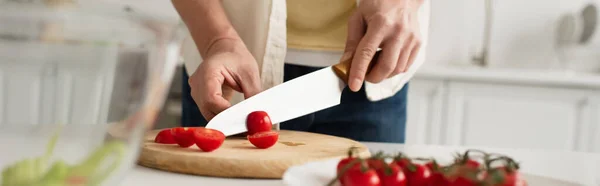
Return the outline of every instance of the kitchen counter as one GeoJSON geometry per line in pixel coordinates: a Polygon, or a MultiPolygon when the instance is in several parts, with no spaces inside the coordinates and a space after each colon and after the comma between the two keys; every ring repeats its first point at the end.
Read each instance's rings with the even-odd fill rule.
{"type": "Polygon", "coordinates": [[[600,88],[600,72],[596,74],[583,72],[572,72],[553,70],[516,69],[498,68],[485,68],[471,67],[449,66],[442,66],[438,67],[430,66],[424,66],[416,73],[415,78],[426,79],[442,79],[466,81],[479,82],[488,82],[503,83],[520,84],[546,86],[577,87],[575,88],[600,88]]]}
{"type": "MultiPolygon", "coordinates": [[[[381,150],[387,153],[394,153],[401,150],[411,148],[438,154],[447,154],[451,152],[462,151],[472,148],[509,155],[516,159],[521,163],[523,172],[551,178],[584,183],[586,185],[600,185],[600,154],[551,151],[542,151],[511,149],[494,149],[479,147],[462,147],[440,146],[425,146],[417,145],[405,146],[400,144],[378,143],[363,143],[373,151],[377,151],[381,150]]],[[[224,186],[231,185],[266,186],[285,185],[284,181],[275,179],[271,180],[257,179],[235,179],[217,178],[178,174],[160,171],[138,166],[136,166],[134,170],[126,177],[122,185],[127,186],[133,185],[156,186],[172,185],[176,186],[185,185],[220,185],[224,186]]]]}

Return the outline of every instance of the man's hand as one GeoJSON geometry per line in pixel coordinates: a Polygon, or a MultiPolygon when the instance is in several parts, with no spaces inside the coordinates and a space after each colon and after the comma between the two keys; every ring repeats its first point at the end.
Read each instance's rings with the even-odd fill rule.
{"type": "Polygon", "coordinates": [[[354,91],[359,91],[365,79],[372,83],[379,83],[385,79],[406,71],[410,67],[419,51],[421,43],[418,21],[416,13],[424,0],[361,0],[357,10],[350,18],[348,26],[348,34],[346,46],[344,54],[342,58],[347,59],[353,56],[349,77],[349,88],[354,91]],[[372,59],[378,48],[382,48],[381,53],[373,66],[371,71],[367,74],[367,70],[372,59]]]}
{"type": "Polygon", "coordinates": [[[243,92],[245,99],[262,91],[258,67],[256,61],[241,40],[229,39],[223,39],[214,43],[209,49],[204,60],[194,73],[190,77],[189,82],[192,97],[198,106],[201,113],[206,120],[210,120],[217,114],[231,106],[229,101],[234,91],[243,92]]]}

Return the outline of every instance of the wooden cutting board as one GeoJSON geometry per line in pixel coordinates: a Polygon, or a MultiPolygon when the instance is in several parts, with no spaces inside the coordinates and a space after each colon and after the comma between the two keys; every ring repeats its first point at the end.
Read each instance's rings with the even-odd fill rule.
{"type": "Polygon", "coordinates": [[[203,152],[195,145],[188,148],[182,148],[176,145],[154,143],[154,138],[159,130],[146,134],[138,162],[139,165],[147,167],[171,172],[207,176],[237,178],[281,178],[288,167],[313,161],[346,156],[349,148],[353,146],[358,147],[361,156],[370,156],[368,148],[360,143],[349,139],[314,133],[280,130],[278,143],[269,149],[257,149],[244,137],[228,137],[220,148],[212,152],[203,152]]]}

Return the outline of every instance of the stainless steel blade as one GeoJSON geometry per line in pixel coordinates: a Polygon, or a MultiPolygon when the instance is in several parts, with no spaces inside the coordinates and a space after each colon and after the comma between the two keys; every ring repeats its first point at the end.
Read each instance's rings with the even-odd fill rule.
{"type": "Polygon", "coordinates": [[[346,86],[345,82],[337,77],[331,66],[323,69],[307,74],[273,87],[243,101],[227,109],[216,116],[208,123],[207,128],[216,129],[228,136],[248,131],[246,125],[246,118],[248,114],[254,111],[264,111],[268,113],[273,123],[279,123],[321,110],[340,104],[341,95],[343,90],[346,86]]]}

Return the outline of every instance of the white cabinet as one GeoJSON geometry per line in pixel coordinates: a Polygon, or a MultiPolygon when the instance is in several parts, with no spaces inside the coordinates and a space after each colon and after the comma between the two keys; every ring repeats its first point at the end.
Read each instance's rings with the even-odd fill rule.
{"type": "Polygon", "coordinates": [[[579,146],[578,139],[582,134],[581,127],[587,123],[583,117],[586,110],[586,90],[576,90],[512,85],[469,83],[450,83],[448,100],[447,135],[445,136],[446,144],[455,145],[489,146],[509,148],[513,147],[524,148],[537,148],[563,150],[576,150],[579,146]]]}
{"type": "Polygon", "coordinates": [[[424,80],[418,79],[413,81],[409,84],[407,119],[408,124],[406,130],[406,143],[413,144],[425,144],[438,143],[440,139],[439,137],[441,132],[439,128],[442,124],[442,119],[444,98],[446,91],[443,81],[433,80],[424,80]]]}
{"type": "Polygon", "coordinates": [[[460,145],[511,148],[525,148],[593,152],[600,152],[600,91],[589,88],[577,88],[565,86],[546,86],[516,83],[505,84],[491,81],[475,81],[463,79],[430,78],[426,79],[417,77],[411,81],[409,92],[406,144],[460,145]]]}
{"type": "Polygon", "coordinates": [[[585,126],[587,127],[581,130],[586,132],[587,138],[582,139],[587,146],[583,146],[590,152],[600,152],[600,91],[595,91],[591,93],[593,94],[590,100],[590,111],[588,117],[589,121],[589,125],[585,126]]]}

